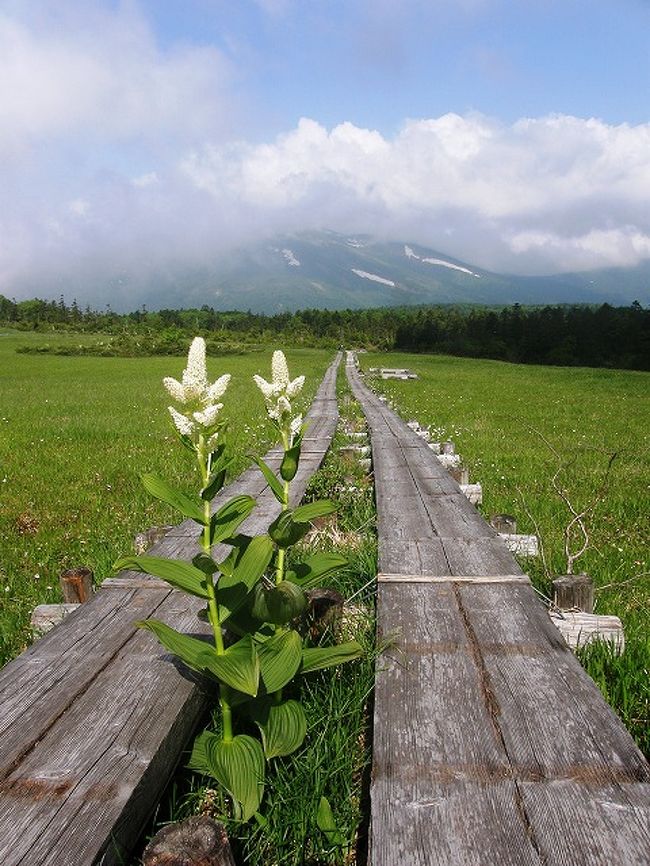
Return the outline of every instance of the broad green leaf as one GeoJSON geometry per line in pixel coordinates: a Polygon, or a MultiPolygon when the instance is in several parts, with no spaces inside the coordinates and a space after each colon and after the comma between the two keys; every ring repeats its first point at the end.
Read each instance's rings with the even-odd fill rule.
{"type": "Polygon", "coordinates": [[[267,535],[253,537],[244,548],[238,549],[236,557],[229,573],[222,568],[223,574],[217,584],[216,590],[220,619],[222,623],[242,606],[250,591],[268,567],[274,552],[273,543],[267,535]]]}
{"type": "Polygon", "coordinates": [[[210,524],[210,544],[217,544],[232,536],[238,527],[252,511],[256,504],[255,499],[248,495],[243,494],[233,497],[212,516],[210,524]]]}
{"type": "Polygon", "coordinates": [[[333,814],[329,801],[325,797],[321,797],[320,799],[316,817],[316,822],[318,827],[325,835],[329,844],[334,847],[343,847],[346,843],[345,838],[339,829],[333,814]]]}
{"type": "Polygon", "coordinates": [[[262,472],[276,499],[283,504],[285,503],[285,494],[283,485],[269,466],[259,457],[253,456],[253,459],[262,472]]]}
{"type": "Polygon", "coordinates": [[[201,498],[205,501],[210,502],[221,489],[224,485],[226,477],[226,468],[221,468],[211,474],[211,476],[207,484],[200,492],[201,498]]]}
{"type": "Polygon", "coordinates": [[[301,445],[301,441],[295,444],[289,449],[284,454],[280,469],[280,475],[284,481],[292,481],[296,474],[300,458],[301,445]]]}
{"type": "Polygon", "coordinates": [[[205,526],[205,518],[203,508],[184,494],[175,490],[167,484],[164,480],[153,474],[149,473],[142,475],[142,483],[146,490],[154,497],[170,505],[178,510],[185,516],[192,519],[205,526]]]}
{"type": "Polygon", "coordinates": [[[189,760],[187,763],[188,768],[205,775],[210,775],[210,769],[207,759],[207,743],[212,740],[220,740],[217,734],[204,730],[195,738],[189,760]]]}
{"type": "Polygon", "coordinates": [[[337,510],[337,506],[329,500],[319,500],[317,501],[296,507],[293,512],[293,517],[296,522],[307,522],[319,517],[333,513],[337,510]]]}
{"type": "Polygon", "coordinates": [[[303,562],[294,566],[291,572],[288,572],[288,576],[292,573],[292,579],[304,588],[311,587],[320,580],[332,574],[348,564],[348,560],[339,554],[333,553],[321,552],[310,557],[303,562]]]}
{"type": "Polygon", "coordinates": [[[296,631],[292,630],[278,634],[256,646],[260,663],[261,677],[268,693],[272,693],[284,687],[294,677],[300,666],[302,659],[302,639],[296,631]]]}
{"type": "Polygon", "coordinates": [[[210,673],[220,681],[246,694],[253,696],[257,694],[259,679],[259,660],[251,637],[247,636],[226,650],[222,655],[218,654],[214,646],[199,639],[184,635],[158,620],[151,619],[137,623],[139,627],[145,628],[153,632],[164,647],[176,655],[191,669],[204,673],[210,673]]]}
{"type": "Polygon", "coordinates": [[[203,571],[188,563],[170,559],[143,555],[141,556],[129,556],[119,559],[114,565],[115,572],[124,569],[143,572],[162,579],[166,581],[173,586],[201,598],[207,598],[206,575],[203,571]]]}
{"type": "Polygon", "coordinates": [[[268,532],[273,541],[281,548],[287,548],[297,543],[310,530],[311,526],[308,522],[296,522],[294,515],[295,512],[290,509],[286,509],[270,524],[268,532]]]}
{"type": "Polygon", "coordinates": [[[181,633],[162,622],[154,619],[136,622],[137,626],[153,632],[162,645],[171,652],[178,656],[189,668],[204,673],[208,667],[207,663],[210,655],[215,652],[214,647],[204,641],[181,633]]]}
{"type": "Polygon", "coordinates": [[[307,599],[302,589],[292,582],[284,580],[270,589],[258,584],[253,591],[251,612],[254,617],[262,622],[269,622],[279,625],[286,624],[303,613],[307,606],[307,599]]]}
{"type": "Polygon", "coordinates": [[[251,634],[256,642],[262,644],[275,635],[274,626],[269,623],[261,623],[252,616],[246,605],[243,605],[223,623],[229,631],[236,635],[242,636],[247,634],[251,634]]]}
{"type": "Polygon", "coordinates": [[[362,647],[355,641],[350,641],[333,647],[311,648],[303,649],[301,673],[305,673],[344,663],[360,657],[363,653],[362,647]]]}
{"type": "Polygon", "coordinates": [[[231,741],[209,739],[205,743],[205,755],[210,774],[224,786],[235,802],[238,817],[244,822],[249,820],[258,809],[263,795],[265,762],[263,750],[258,740],[246,735],[237,735],[231,741]]]}
{"type": "Polygon", "coordinates": [[[259,718],[254,719],[261,733],[265,755],[267,759],[291,754],[302,745],[306,735],[307,726],[304,712],[302,706],[296,700],[289,700],[279,704],[270,704],[263,720],[259,718]]]}
{"type": "Polygon", "coordinates": [[[206,661],[206,668],[214,674],[221,681],[235,689],[248,695],[256,696],[258,691],[260,672],[260,664],[253,640],[250,635],[246,635],[236,643],[226,649],[222,655],[218,655],[215,650],[206,661]]]}
{"type": "Polygon", "coordinates": [[[206,575],[211,576],[220,569],[219,567],[212,557],[202,551],[192,559],[192,564],[198,569],[206,575]]]}
{"type": "Polygon", "coordinates": [[[233,574],[236,579],[246,584],[250,589],[264,573],[270,562],[274,552],[274,548],[271,540],[268,535],[261,535],[253,538],[243,550],[234,567],[233,574]]]}

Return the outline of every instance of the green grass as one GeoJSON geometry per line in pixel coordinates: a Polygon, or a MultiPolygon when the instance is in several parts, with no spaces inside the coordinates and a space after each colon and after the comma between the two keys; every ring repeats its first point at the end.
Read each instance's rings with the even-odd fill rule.
{"type": "MultiPolygon", "coordinates": [[[[588,520],[590,547],[573,569],[590,573],[596,585],[596,612],[619,615],[625,627],[627,648],[622,658],[611,658],[606,649],[598,648],[585,654],[585,664],[646,753],[650,753],[650,644],[647,627],[650,604],[650,564],[648,560],[650,468],[650,374],[640,372],[525,366],[492,361],[391,353],[360,355],[362,367],[408,367],[419,375],[418,381],[376,380],[373,385],[388,396],[405,419],[415,418],[423,425],[430,425],[434,439],[452,439],[470,471],[470,481],[483,483],[483,514],[503,512],[516,515],[519,532],[539,532],[550,574],[565,574],[563,530],[571,516],[550,483],[559,464],[569,464],[559,478],[578,510],[586,506],[600,487],[610,454],[617,453],[604,497],[588,520]],[[559,463],[544,439],[562,456],[559,463]]],[[[549,576],[538,559],[523,563],[539,588],[551,594],[549,576]]]]}
{"type": "MultiPolygon", "coordinates": [[[[30,641],[29,617],[36,605],[61,601],[57,577],[64,568],[83,565],[92,568],[98,581],[110,575],[113,561],[132,548],[134,534],[151,526],[178,522],[175,512],[150,498],[142,488],[138,477],[144,472],[155,472],[192,493],[197,485],[191,458],[179,444],[171,428],[166,407],[169,402],[160,380],[166,375],[179,377],[186,363],[183,357],[121,358],[73,357],[17,354],[16,346],[46,344],[52,336],[3,329],[0,338],[0,664],[19,653],[30,641]]],[[[237,455],[234,473],[245,467],[249,451],[264,451],[276,437],[265,415],[261,395],[250,379],[254,372],[269,378],[271,351],[249,355],[207,359],[211,378],[229,371],[234,377],[224,399],[224,416],[230,420],[232,448],[237,455]]],[[[302,402],[307,405],[331,358],[330,353],[314,350],[287,350],[291,373],[308,375],[302,402]]],[[[100,336],[56,334],[57,344],[97,340],[100,336]]]]}

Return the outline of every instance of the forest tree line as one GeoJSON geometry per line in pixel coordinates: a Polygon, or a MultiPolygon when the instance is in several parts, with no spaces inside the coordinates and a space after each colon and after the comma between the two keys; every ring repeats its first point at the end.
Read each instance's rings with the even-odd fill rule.
{"type": "Polygon", "coordinates": [[[216,311],[207,305],[197,309],[149,311],[145,308],[121,315],[108,307],[101,311],[79,307],[75,300],[68,306],[62,297],[57,301],[34,299],[16,302],[0,295],[0,321],[6,326],[43,331],[69,330],[147,337],[171,354],[189,335],[202,334],[222,346],[280,343],[310,346],[352,346],[420,353],[447,354],[534,364],[650,369],[650,311],[636,302],[628,307],[571,305],[527,307],[517,305],[501,308],[442,306],[383,308],[364,310],[326,310],[310,309],[269,315],[238,311],[216,311]]]}

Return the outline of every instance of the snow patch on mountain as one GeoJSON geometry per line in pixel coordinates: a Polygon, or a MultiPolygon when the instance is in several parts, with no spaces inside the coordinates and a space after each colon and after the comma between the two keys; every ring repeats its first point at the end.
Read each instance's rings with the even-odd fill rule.
{"type": "Polygon", "coordinates": [[[469,269],[453,263],[437,258],[426,257],[422,258],[415,253],[409,246],[405,245],[404,248],[404,253],[407,258],[413,258],[424,263],[442,266],[451,269],[459,271],[475,277],[480,278],[480,275],[474,272],[469,269]]]}
{"type": "Polygon", "coordinates": [[[359,277],[383,284],[391,287],[395,287],[395,282],[386,278],[361,270],[353,268],[351,270],[359,277]]]}
{"type": "Polygon", "coordinates": [[[295,267],[300,267],[301,263],[296,257],[291,249],[283,248],[281,251],[288,265],[295,267]]]}

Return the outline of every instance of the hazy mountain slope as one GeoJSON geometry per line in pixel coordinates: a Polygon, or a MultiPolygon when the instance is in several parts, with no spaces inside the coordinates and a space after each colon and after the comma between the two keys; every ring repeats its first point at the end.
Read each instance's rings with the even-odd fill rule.
{"type": "MultiPolygon", "coordinates": [[[[248,245],[199,267],[169,266],[162,270],[93,278],[93,289],[71,280],[50,281],[44,296],[57,298],[59,293],[99,306],[110,299],[116,309],[134,309],[144,303],[151,309],[210,306],[216,309],[240,309],[271,313],[308,307],[337,309],[432,303],[521,304],[560,303],[610,303],[623,306],[637,299],[644,305],[650,304],[650,260],[632,268],[617,268],[545,277],[525,277],[494,273],[413,243],[377,241],[367,236],[352,237],[329,231],[294,234],[248,245]]],[[[38,294],[37,286],[32,288],[30,297],[38,294]]]]}

